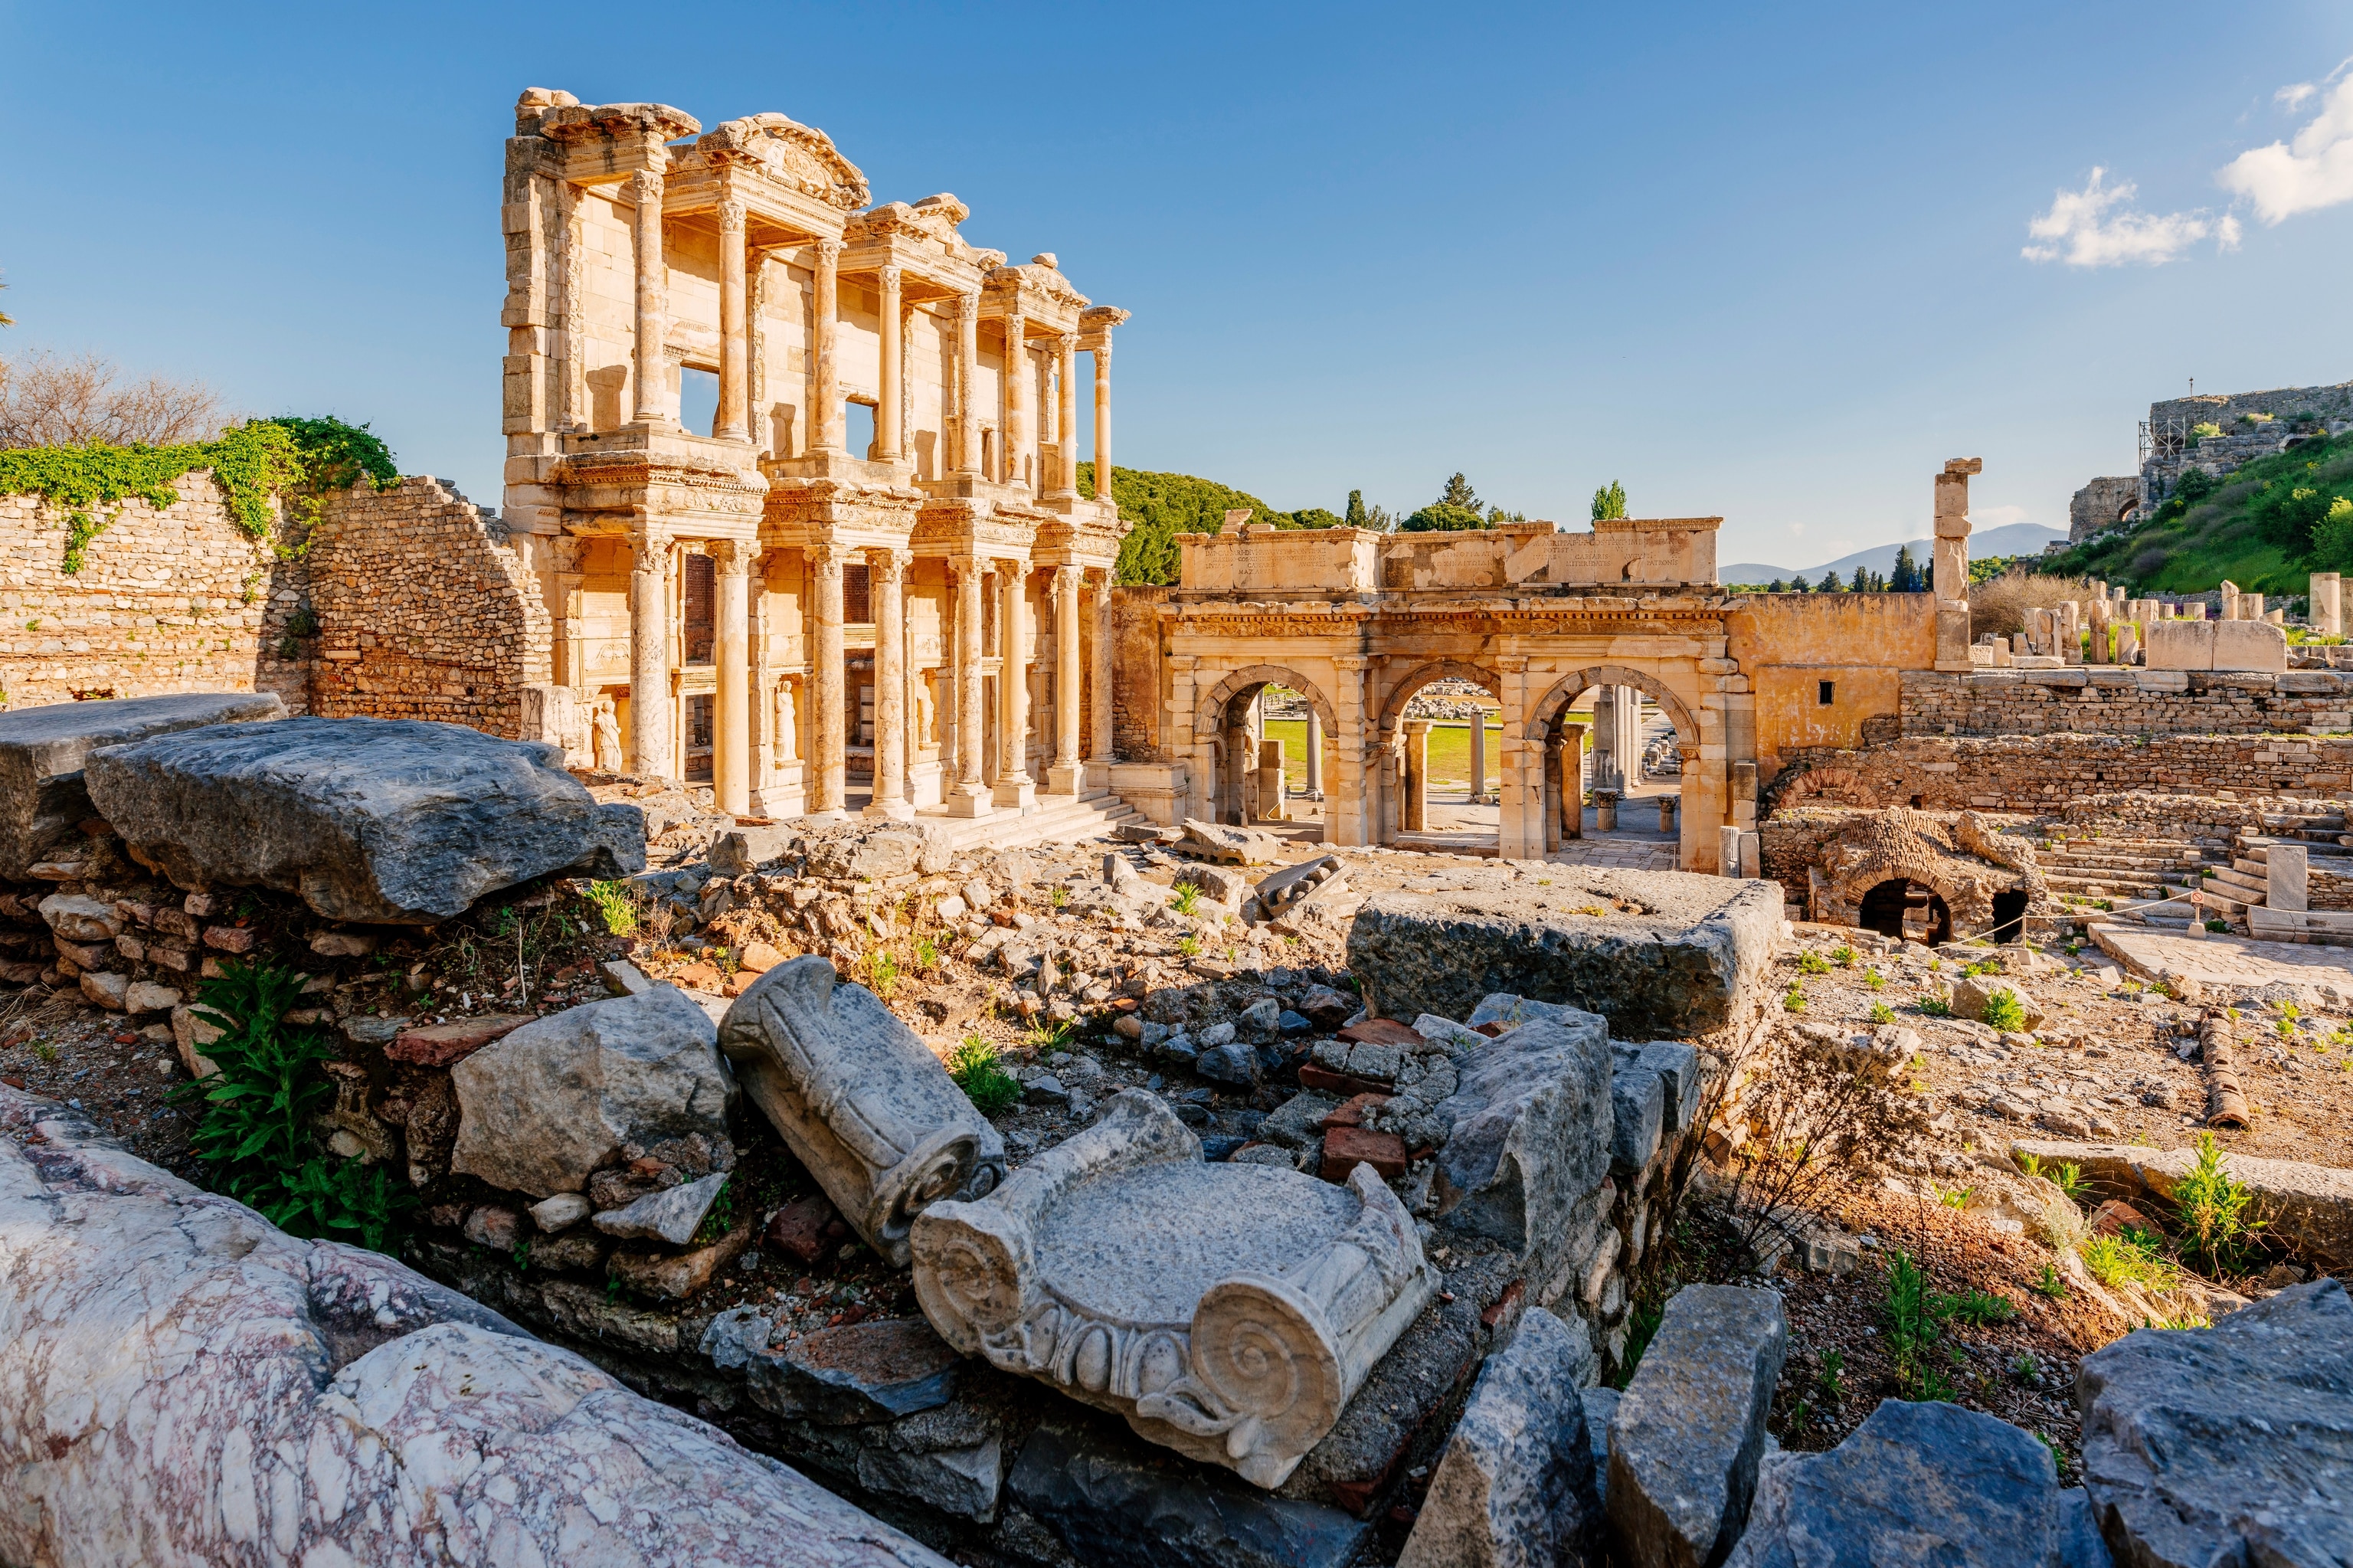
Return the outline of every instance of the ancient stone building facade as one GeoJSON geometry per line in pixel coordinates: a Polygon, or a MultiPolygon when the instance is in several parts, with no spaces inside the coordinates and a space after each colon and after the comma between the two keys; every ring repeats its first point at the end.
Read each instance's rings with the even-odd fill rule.
{"type": "Polygon", "coordinates": [[[553,628],[553,678],[590,711],[606,699],[633,771],[712,780],[723,809],[779,816],[843,810],[853,772],[871,779],[871,812],[904,816],[923,806],[975,817],[1104,785],[1112,756],[1110,582],[1122,529],[1113,504],[1078,493],[1079,355],[1092,355],[1094,457],[1110,464],[1110,348],[1124,311],[1092,304],[1044,253],[1019,266],[961,238],[966,207],[951,196],[872,204],[865,179],[822,132],[767,112],[707,131],[683,111],[656,104],[580,105],[567,94],[533,90],[522,96],[505,166],[507,521],[544,596],[553,628]],[[684,376],[716,376],[716,413],[707,432],[680,423],[684,376]],[[852,441],[849,410],[873,433],[852,441]]]}

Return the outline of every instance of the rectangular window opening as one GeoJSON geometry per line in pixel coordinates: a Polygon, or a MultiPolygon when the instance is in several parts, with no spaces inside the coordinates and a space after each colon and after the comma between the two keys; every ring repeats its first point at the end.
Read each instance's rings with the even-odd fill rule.
{"type": "Polygon", "coordinates": [[[845,565],[843,575],[844,622],[850,625],[862,625],[871,622],[870,567],[864,565],[845,565]]]}
{"type": "Polygon", "coordinates": [[[716,372],[681,366],[681,374],[679,418],[683,430],[709,435],[714,432],[718,401],[718,377],[716,372]]]}
{"type": "Polygon", "coordinates": [[[1833,705],[1835,683],[1831,681],[1822,681],[1818,683],[1818,701],[1820,705],[1833,705]]]}
{"type": "Polygon", "coordinates": [[[874,457],[876,408],[871,404],[851,400],[845,407],[845,446],[849,453],[870,460],[874,457]]]}

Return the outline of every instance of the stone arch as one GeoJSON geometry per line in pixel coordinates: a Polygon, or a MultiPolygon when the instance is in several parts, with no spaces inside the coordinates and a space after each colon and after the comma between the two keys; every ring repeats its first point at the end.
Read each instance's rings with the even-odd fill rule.
{"type": "Polygon", "coordinates": [[[1443,659],[1422,663],[1390,688],[1380,713],[1377,733],[1385,739],[1394,732],[1408,702],[1422,688],[1440,679],[1463,679],[1480,686],[1502,703],[1501,676],[1463,661],[1443,659]]]}
{"type": "Polygon", "coordinates": [[[1223,726],[1228,705],[1236,696],[1261,685],[1278,684],[1301,693],[1317,715],[1327,736],[1336,736],[1338,728],[1334,707],[1316,684],[1297,672],[1282,666],[1261,663],[1234,671],[1219,682],[1195,706],[1194,732],[1198,740],[1215,738],[1223,726]]]}
{"type": "Polygon", "coordinates": [[[1606,684],[1633,687],[1654,700],[1674,726],[1686,757],[1696,758],[1701,742],[1699,726],[1687,706],[1656,674],[1612,663],[1585,668],[1560,677],[1529,710],[1526,730],[1532,734],[1548,730],[1575,699],[1594,686],[1606,684]]]}

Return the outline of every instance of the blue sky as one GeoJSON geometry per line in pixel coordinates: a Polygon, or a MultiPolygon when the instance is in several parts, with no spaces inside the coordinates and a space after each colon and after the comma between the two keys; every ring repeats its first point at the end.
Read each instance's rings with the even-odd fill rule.
{"type": "Polygon", "coordinates": [[[1932,471],[1948,456],[1983,456],[1978,519],[2063,525],[2068,494],[2092,475],[2130,471],[2135,422],[2153,397],[2353,378],[2353,9],[2308,3],[2236,10],[2147,4],[1936,7],[955,6],[0,6],[0,264],[1,352],[99,349],[129,367],[208,378],[249,411],[332,412],[374,423],[403,461],[497,502],[501,148],[522,86],[676,104],[708,123],[771,108],[829,131],[884,200],[952,190],[973,207],[966,237],[1020,257],[1050,249],[1081,290],[1134,312],[1114,362],[1120,462],[1218,477],[1282,507],[1341,506],[1349,489],[1403,512],[1463,470],[1483,497],[1534,515],[1578,520],[1596,484],[1621,480],[1639,515],[1724,514],[1720,558],[1803,566],[1926,530],[1932,471]]]}

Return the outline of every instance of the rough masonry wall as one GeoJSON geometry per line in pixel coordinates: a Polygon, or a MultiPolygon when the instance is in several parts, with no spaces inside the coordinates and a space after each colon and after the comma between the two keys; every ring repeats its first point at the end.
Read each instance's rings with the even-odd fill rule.
{"type": "Polygon", "coordinates": [[[320,628],[310,710],[324,715],[426,719],[462,724],[512,739],[521,734],[522,687],[550,682],[553,639],[551,620],[519,552],[506,546],[498,520],[437,479],[406,476],[393,491],[378,493],[363,486],[330,498],[309,554],[311,592],[320,628]]]}
{"type": "Polygon", "coordinates": [[[2353,675],[2322,671],[2292,671],[2283,674],[2080,668],[2050,670],[1989,670],[1971,673],[1907,672],[1902,676],[1902,730],[1905,735],[2234,735],[2353,729],[2353,675]]]}
{"type": "Polygon", "coordinates": [[[28,493],[0,498],[0,707],[30,707],[76,700],[77,694],[124,698],[183,691],[276,691],[293,712],[303,712],[307,669],[304,644],[286,635],[307,591],[302,564],[279,560],[269,542],[250,540],[235,524],[227,501],[206,470],[176,480],[177,499],[161,510],[138,498],[95,513],[108,526],[88,545],[80,573],[65,573],[66,513],[28,493]]]}
{"type": "Polygon", "coordinates": [[[1162,733],[1166,722],[1166,680],[1162,658],[1160,609],[1175,593],[1173,587],[1120,586],[1113,589],[1113,734],[1116,757],[1125,762],[1171,761],[1162,733]]]}
{"type": "Polygon", "coordinates": [[[1823,747],[1852,747],[1894,734],[1906,670],[1932,667],[1936,659],[1935,599],[1926,593],[1739,594],[1725,617],[1728,653],[1748,677],[1754,694],[1754,753],[1762,778],[1771,779],[1788,753],[1823,747]],[[1821,701],[1826,682],[1831,701],[1821,701]]]}
{"type": "Polygon", "coordinates": [[[1862,807],[1907,804],[1932,809],[1977,809],[2056,814],[2076,798],[2137,789],[2185,795],[2227,791],[2305,798],[2340,798],[2353,780],[2353,736],[2112,735],[2053,734],[2000,736],[1910,736],[1865,749],[1799,753],[1788,758],[1759,813],[1812,800],[1862,807]]]}

